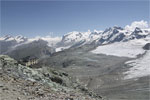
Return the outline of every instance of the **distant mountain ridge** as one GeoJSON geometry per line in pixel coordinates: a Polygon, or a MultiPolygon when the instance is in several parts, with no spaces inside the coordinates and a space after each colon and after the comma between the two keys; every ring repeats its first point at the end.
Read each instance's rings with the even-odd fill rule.
{"type": "Polygon", "coordinates": [[[21,46],[30,45],[32,43],[42,42],[41,43],[44,41],[45,41],[45,44],[50,47],[51,47],[55,46],[55,42],[57,43],[58,40],[59,42],[59,38],[55,37],[57,38],[47,37],[42,37],[28,38],[20,35],[16,36],[6,35],[7,36],[0,37],[0,48],[1,46],[0,50],[0,54],[2,54],[15,49],[16,48],[20,47],[21,46]]]}
{"type": "Polygon", "coordinates": [[[115,26],[113,27],[108,28],[104,31],[98,31],[94,30],[93,32],[89,30],[86,32],[80,32],[76,31],[70,32],[66,34],[61,38],[57,37],[49,37],[51,36],[43,37],[27,38],[25,37],[20,35],[18,36],[12,37],[14,36],[7,35],[3,37],[0,37],[0,53],[3,54],[11,54],[15,52],[17,53],[20,52],[20,53],[25,50],[27,50],[27,51],[28,52],[22,55],[28,54],[32,55],[33,54],[27,53],[29,52],[28,49],[29,47],[32,48],[33,51],[41,52],[39,56],[44,55],[51,55],[52,53],[61,51],[65,49],[73,48],[77,48],[87,44],[90,45],[96,45],[92,47],[109,44],[117,42],[126,42],[131,40],[145,38],[148,36],[150,36],[150,28],[146,28],[144,29],[137,27],[136,26],[134,30],[128,30],[124,28],[115,26]],[[39,47],[38,51],[35,49],[39,47]],[[44,46],[39,44],[43,44],[44,42],[44,46]],[[22,50],[23,51],[18,51],[18,50],[22,50]],[[35,45],[37,46],[34,46],[35,45]]]}
{"type": "Polygon", "coordinates": [[[148,37],[146,36],[150,35],[150,29],[141,29],[137,27],[136,26],[135,30],[131,31],[130,29],[130,31],[120,27],[114,26],[115,27],[111,27],[105,30],[106,31],[94,32],[89,31],[87,32],[76,32],[78,31],[71,32],[63,36],[62,40],[58,43],[61,46],[66,47],[64,46],[68,46],[72,47],[71,46],[79,44],[78,46],[85,44],[89,44],[95,42],[95,44],[100,44],[98,45],[111,43],[118,42],[123,41],[123,42],[135,39],[138,39],[148,37]]]}
{"type": "Polygon", "coordinates": [[[4,37],[0,37],[0,41],[14,41],[18,43],[25,42],[29,39],[25,37],[20,35],[13,37],[10,35],[5,35],[4,37]]]}
{"type": "Polygon", "coordinates": [[[133,30],[128,30],[124,28],[116,26],[108,28],[103,31],[98,31],[94,30],[93,32],[89,30],[86,32],[80,32],[76,31],[70,32],[66,34],[59,38],[60,37],[49,37],[51,36],[41,37],[29,38],[19,35],[14,37],[9,35],[3,36],[5,37],[0,37],[0,42],[11,42],[12,46],[19,44],[27,43],[35,41],[42,40],[47,41],[49,46],[54,47],[63,47],[70,46],[70,47],[77,44],[89,44],[95,41],[95,43],[101,44],[105,44],[110,43],[124,41],[124,42],[129,40],[136,39],[144,38],[149,35],[150,35],[150,28],[144,29],[140,29],[142,28],[137,27],[133,30]]]}
{"type": "Polygon", "coordinates": [[[24,44],[17,46],[16,47],[11,49],[4,53],[2,54],[10,55],[8,56],[15,58],[13,59],[19,60],[28,56],[39,58],[46,56],[49,56],[56,51],[55,50],[53,47],[50,47],[46,44],[48,44],[46,41],[42,40],[37,40],[39,41],[35,41],[25,44],[24,44]]]}
{"type": "Polygon", "coordinates": [[[24,43],[28,41],[28,38],[21,36],[21,35],[13,37],[9,35],[7,35],[3,37],[0,37],[0,48],[1,46],[0,51],[1,54],[8,51],[9,50],[15,46],[19,44],[20,44],[24,43]]]}

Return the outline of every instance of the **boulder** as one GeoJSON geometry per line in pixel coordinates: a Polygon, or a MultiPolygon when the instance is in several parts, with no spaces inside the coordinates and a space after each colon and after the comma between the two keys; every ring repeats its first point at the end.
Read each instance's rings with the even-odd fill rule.
{"type": "Polygon", "coordinates": [[[150,43],[149,43],[145,44],[146,45],[142,48],[145,50],[150,50],[150,43]]]}

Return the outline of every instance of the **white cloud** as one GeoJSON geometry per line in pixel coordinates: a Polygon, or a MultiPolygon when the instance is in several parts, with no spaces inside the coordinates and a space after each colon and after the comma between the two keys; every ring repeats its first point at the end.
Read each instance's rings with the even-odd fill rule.
{"type": "Polygon", "coordinates": [[[49,46],[54,45],[59,42],[61,41],[61,37],[57,37],[45,36],[47,37],[42,37],[40,38],[48,42],[49,46]]]}
{"type": "Polygon", "coordinates": [[[126,25],[125,28],[127,30],[131,30],[132,31],[137,27],[142,28],[140,29],[148,28],[148,22],[146,21],[140,20],[142,21],[135,21],[130,24],[132,25],[126,25]]]}
{"type": "Polygon", "coordinates": [[[43,37],[39,36],[33,37],[35,38],[31,38],[30,37],[29,42],[36,41],[40,39],[41,39],[48,42],[49,47],[50,46],[54,45],[53,46],[57,44],[57,43],[61,41],[62,37],[52,37],[48,35],[48,36],[43,37]]]}

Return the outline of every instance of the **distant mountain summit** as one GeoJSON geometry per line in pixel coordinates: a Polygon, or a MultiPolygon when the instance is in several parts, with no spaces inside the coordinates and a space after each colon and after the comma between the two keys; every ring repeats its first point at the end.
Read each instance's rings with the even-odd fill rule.
{"type": "Polygon", "coordinates": [[[137,27],[134,31],[130,31],[122,28],[120,27],[114,27],[112,28],[106,29],[102,34],[101,38],[100,36],[98,43],[99,41],[99,44],[105,44],[117,42],[124,41],[124,42],[127,41],[135,39],[145,38],[146,36],[150,35],[150,30],[148,29],[141,29],[137,27]]]}
{"type": "Polygon", "coordinates": [[[83,44],[88,44],[99,38],[101,35],[102,31],[96,31],[92,32],[89,30],[86,32],[80,32],[76,31],[70,32],[63,36],[61,41],[56,45],[64,47],[67,46],[69,46],[70,47],[78,44],[78,46],[85,45],[83,44]]]}
{"type": "Polygon", "coordinates": [[[14,37],[10,35],[5,35],[4,37],[0,37],[0,41],[13,41],[17,43],[25,42],[29,39],[25,37],[20,35],[14,37]]]}
{"type": "Polygon", "coordinates": [[[24,43],[28,41],[28,38],[25,37],[20,35],[18,36],[12,37],[14,36],[7,35],[3,37],[0,37],[0,47],[1,45],[0,52],[1,54],[8,51],[9,50],[15,46],[19,44],[24,43]]]}

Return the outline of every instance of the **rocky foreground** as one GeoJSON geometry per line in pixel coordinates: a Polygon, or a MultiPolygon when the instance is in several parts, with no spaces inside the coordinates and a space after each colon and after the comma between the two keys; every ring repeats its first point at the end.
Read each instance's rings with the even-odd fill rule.
{"type": "Polygon", "coordinates": [[[37,69],[33,69],[22,65],[13,59],[5,55],[0,55],[0,94],[1,100],[100,100],[104,99],[102,97],[97,95],[90,91],[85,87],[78,84],[80,83],[77,82],[72,80],[72,79],[67,73],[53,69],[47,68],[45,67],[37,69]]]}

